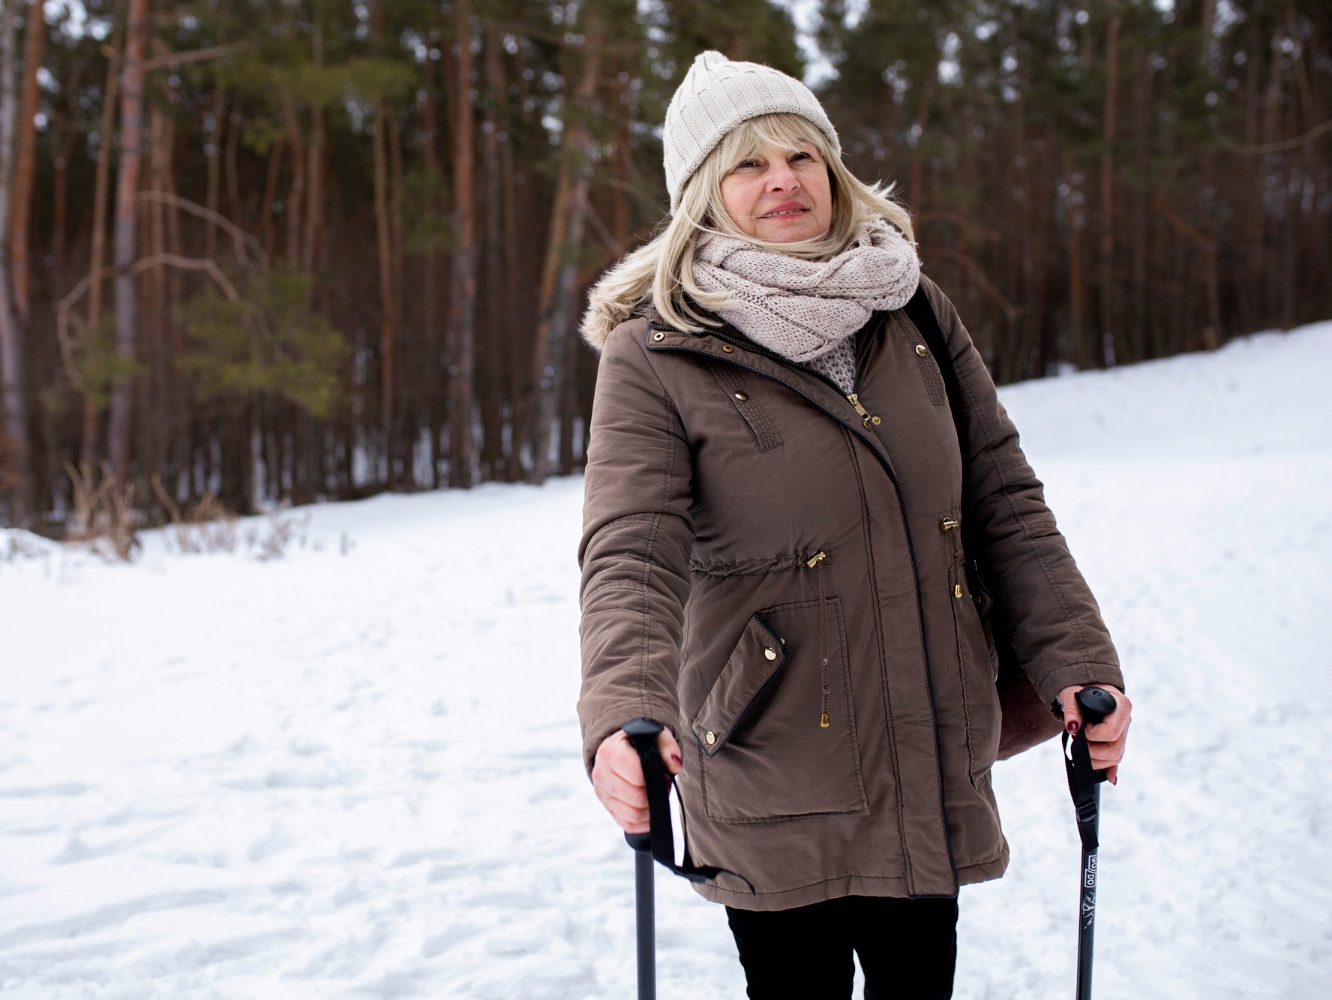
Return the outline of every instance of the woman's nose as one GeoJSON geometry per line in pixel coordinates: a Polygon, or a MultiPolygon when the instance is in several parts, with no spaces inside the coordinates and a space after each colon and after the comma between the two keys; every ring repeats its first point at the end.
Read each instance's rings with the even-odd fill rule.
{"type": "Polygon", "coordinates": [[[789,191],[799,186],[794,173],[789,166],[784,163],[780,167],[775,167],[769,171],[767,179],[767,191],[789,191]]]}

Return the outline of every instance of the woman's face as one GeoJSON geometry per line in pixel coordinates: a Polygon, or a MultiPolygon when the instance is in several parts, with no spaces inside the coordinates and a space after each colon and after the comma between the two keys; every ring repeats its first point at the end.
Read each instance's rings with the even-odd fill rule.
{"type": "Polygon", "coordinates": [[[737,227],[748,236],[772,243],[789,243],[821,237],[829,230],[832,220],[832,198],[828,167],[815,146],[803,140],[796,152],[770,143],[740,163],[720,182],[723,207],[737,227]]]}

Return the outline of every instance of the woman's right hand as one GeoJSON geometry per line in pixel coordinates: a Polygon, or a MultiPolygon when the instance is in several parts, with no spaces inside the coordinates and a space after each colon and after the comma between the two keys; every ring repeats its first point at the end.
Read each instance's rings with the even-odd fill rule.
{"type": "MultiPolygon", "coordinates": [[[[624,832],[634,834],[649,832],[649,811],[641,762],[638,753],[622,729],[602,741],[595,755],[592,777],[595,794],[624,832]]],[[[669,729],[664,728],[658,737],[658,747],[668,772],[673,776],[682,770],[682,759],[680,747],[669,729]]]]}

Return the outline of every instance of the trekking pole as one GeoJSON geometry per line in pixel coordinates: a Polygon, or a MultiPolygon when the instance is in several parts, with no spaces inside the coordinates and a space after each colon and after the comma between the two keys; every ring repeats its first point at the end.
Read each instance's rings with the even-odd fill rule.
{"type": "Polygon", "coordinates": [[[1070,742],[1066,732],[1064,737],[1065,763],[1070,792],[1074,802],[1082,848],[1082,866],[1076,1000],[1091,1000],[1092,967],[1097,881],[1099,806],[1099,783],[1106,780],[1106,772],[1092,768],[1086,732],[1089,726],[1100,722],[1115,710],[1116,702],[1112,695],[1100,688],[1090,687],[1079,690],[1075,696],[1084,724],[1070,742]]]}
{"type": "MultiPolygon", "coordinates": [[[[636,904],[638,1000],[656,1000],[655,967],[655,931],[654,874],[651,832],[636,834],[625,833],[625,839],[635,853],[635,888],[636,904]]],[[[637,719],[626,724],[623,728],[644,763],[654,758],[660,763],[657,736],[664,727],[650,720],[637,719]]],[[[648,769],[645,765],[645,782],[648,769]]]]}
{"type": "Polygon", "coordinates": [[[655,971],[654,860],[676,875],[696,883],[712,880],[723,874],[735,876],[753,893],[755,888],[743,875],[714,866],[693,864],[686,842],[682,861],[677,864],[674,859],[674,839],[669,798],[672,780],[659,751],[658,736],[665,727],[651,719],[634,719],[622,727],[639,756],[649,808],[649,832],[642,834],[625,834],[626,840],[635,851],[635,864],[638,977],[638,1000],[656,1000],[655,971]]]}

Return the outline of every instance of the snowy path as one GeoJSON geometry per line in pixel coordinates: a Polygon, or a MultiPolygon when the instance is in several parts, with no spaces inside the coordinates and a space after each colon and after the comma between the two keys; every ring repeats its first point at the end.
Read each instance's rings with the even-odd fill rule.
{"type": "MultiPolygon", "coordinates": [[[[22,1000],[102,998],[617,998],[633,996],[632,859],[586,787],[577,732],[576,548],[581,482],[564,480],[543,488],[501,487],[319,507],[285,558],[261,563],[243,554],[178,555],[156,534],[134,566],[110,566],[65,549],[15,556],[0,533],[0,996],[22,1000]]],[[[1332,436],[1325,391],[1332,378],[1332,323],[1287,335],[1252,338],[1216,354],[1008,388],[1003,395],[1121,649],[1137,711],[1123,781],[1104,795],[1097,984],[1099,998],[1321,998],[1332,994],[1332,867],[1322,861],[1332,824],[1324,759],[1332,707],[1332,436]]],[[[1005,880],[964,890],[957,997],[1043,1000],[1072,993],[1078,848],[1057,750],[1050,746],[997,768],[996,784],[1014,857],[1005,880]]],[[[657,879],[661,997],[743,996],[723,913],[664,873],[657,879]]]]}

